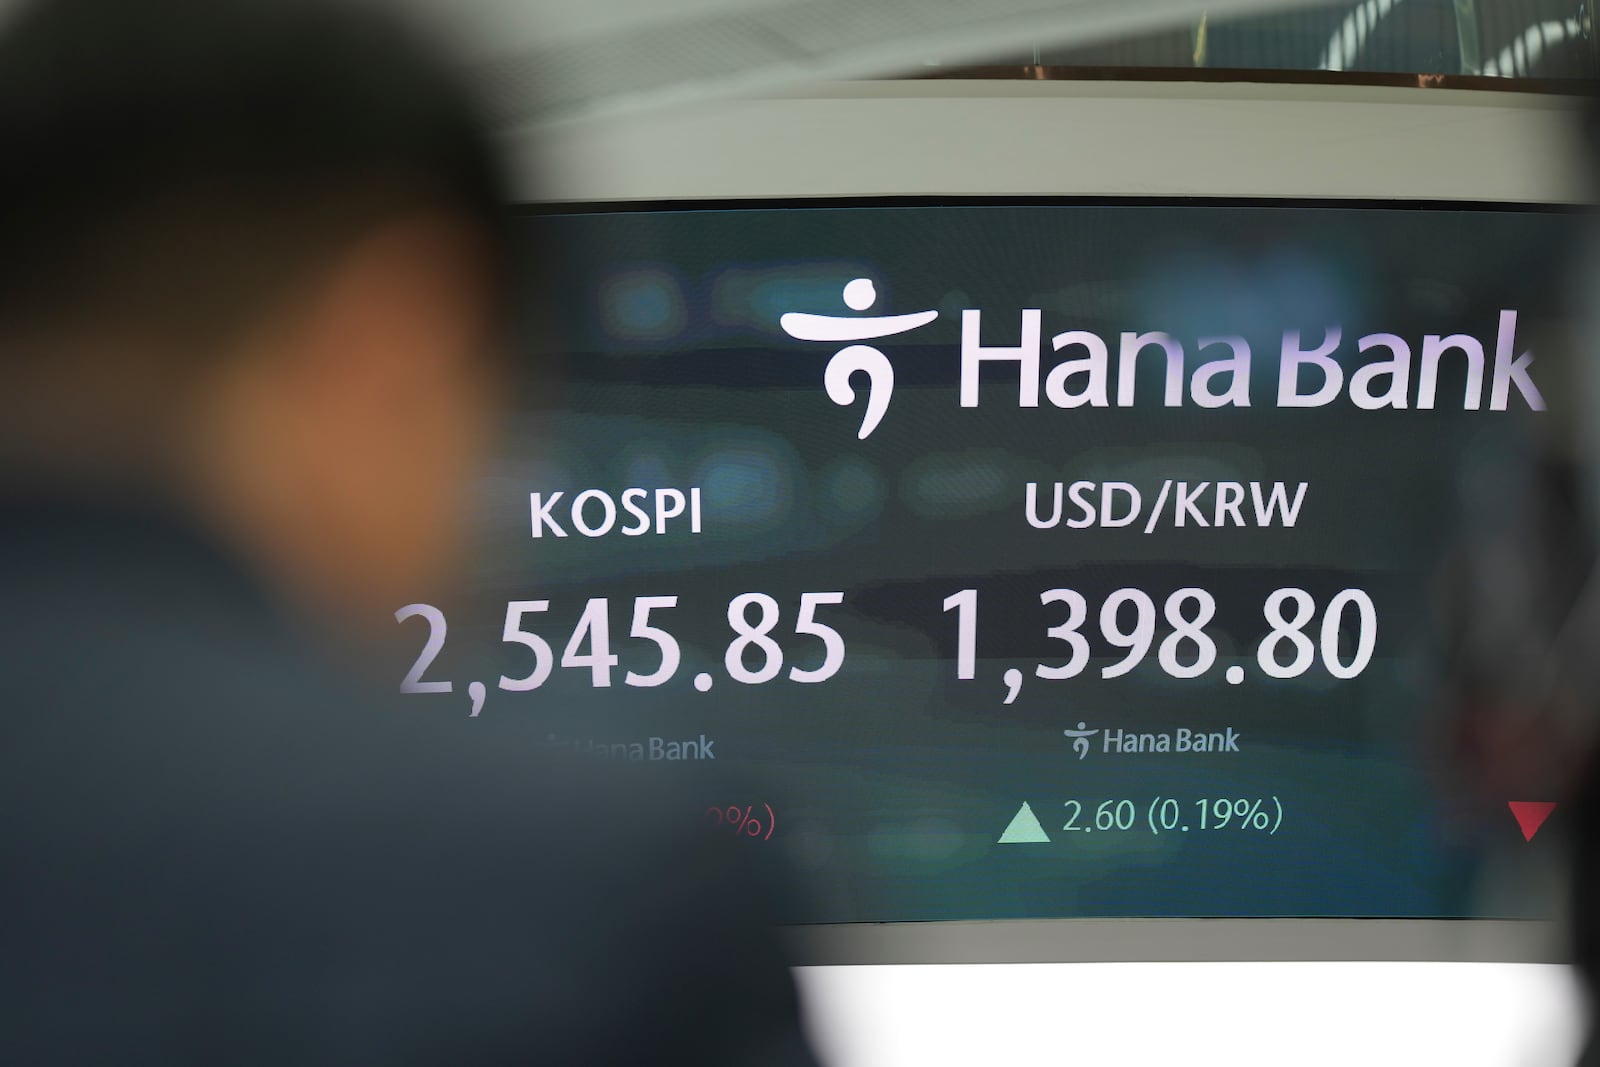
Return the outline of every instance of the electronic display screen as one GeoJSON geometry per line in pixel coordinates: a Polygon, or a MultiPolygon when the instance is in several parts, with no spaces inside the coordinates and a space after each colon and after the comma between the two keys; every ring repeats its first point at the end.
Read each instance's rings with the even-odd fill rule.
{"type": "Polygon", "coordinates": [[[1493,820],[1462,819],[1441,800],[1430,746],[1443,575],[1475,515],[1503,507],[1542,431],[1573,400],[1555,352],[1564,340],[1561,257],[1573,223],[1562,213],[1490,208],[1184,203],[751,205],[571,210],[517,216],[518,246],[550,262],[538,324],[555,359],[548,383],[513,415],[500,460],[482,487],[484,545],[462,606],[407,605],[398,616],[418,654],[402,690],[457,713],[522,724],[521,742],[598,760],[660,766],[706,787],[697,816],[784,866],[803,887],[783,918],[796,923],[1142,916],[1540,916],[1545,900],[1496,864],[1538,847],[1539,796],[1493,820]]]}

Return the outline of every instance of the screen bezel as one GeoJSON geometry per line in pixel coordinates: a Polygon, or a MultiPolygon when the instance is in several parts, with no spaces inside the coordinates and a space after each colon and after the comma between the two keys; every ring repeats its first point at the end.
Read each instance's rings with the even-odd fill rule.
{"type": "Polygon", "coordinates": [[[1578,216],[1591,213],[1587,205],[1562,202],[1457,199],[1399,200],[1365,197],[1158,195],[1125,196],[1091,195],[918,195],[863,195],[814,197],[676,198],[626,200],[556,201],[522,200],[510,205],[513,216],[548,216],[674,212],[728,212],[770,210],[893,208],[1025,207],[1106,207],[1328,209],[1537,213],[1578,216]]]}

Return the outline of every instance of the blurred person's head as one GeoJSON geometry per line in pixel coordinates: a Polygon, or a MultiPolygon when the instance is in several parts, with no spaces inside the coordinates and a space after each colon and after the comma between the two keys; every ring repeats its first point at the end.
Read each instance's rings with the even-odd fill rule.
{"type": "Polygon", "coordinates": [[[471,95],[416,31],[387,13],[324,0],[40,0],[0,10],[0,478],[113,496],[157,497],[189,510],[311,609],[356,620],[428,592],[451,562],[464,513],[460,499],[482,438],[493,377],[493,327],[504,281],[498,217],[503,193],[494,149],[471,95]]]}

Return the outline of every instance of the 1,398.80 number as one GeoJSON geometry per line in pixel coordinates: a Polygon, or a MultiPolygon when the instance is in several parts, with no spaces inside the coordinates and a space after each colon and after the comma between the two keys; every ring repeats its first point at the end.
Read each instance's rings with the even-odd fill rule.
{"type": "MultiPolygon", "coordinates": [[[[1261,672],[1272,679],[1294,679],[1310,670],[1320,651],[1323,666],[1332,677],[1343,680],[1359,676],[1373,659],[1378,629],[1377,611],[1371,596],[1356,588],[1341,590],[1323,607],[1317,643],[1304,632],[1317,615],[1318,605],[1311,594],[1299,588],[1281,588],[1268,595],[1261,610],[1270,630],[1257,648],[1256,661],[1261,672]],[[1353,614],[1355,645],[1347,659],[1341,654],[1341,634],[1347,613],[1353,614]],[[1286,662],[1281,657],[1286,645],[1290,655],[1286,662]]],[[[1208,590],[1190,587],[1171,592],[1160,611],[1172,629],[1157,643],[1158,603],[1148,592],[1135,588],[1116,589],[1100,604],[1095,628],[1104,644],[1125,652],[1122,658],[1099,668],[1101,678],[1112,679],[1132,672],[1155,646],[1157,665],[1173,678],[1197,678],[1211,669],[1219,656],[1216,641],[1204,630],[1217,614],[1216,598],[1208,590]]],[[[1091,623],[1088,599],[1073,589],[1050,589],[1039,594],[1040,605],[1065,607],[1066,621],[1045,630],[1048,637],[1066,643],[1070,654],[1064,664],[1037,664],[1035,675],[1046,680],[1077,678],[1091,662],[1091,646],[1085,631],[1091,623]]],[[[972,679],[977,672],[978,590],[965,589],[944,598],[943,609],[957,617],[957,678],[972,679]]]]}

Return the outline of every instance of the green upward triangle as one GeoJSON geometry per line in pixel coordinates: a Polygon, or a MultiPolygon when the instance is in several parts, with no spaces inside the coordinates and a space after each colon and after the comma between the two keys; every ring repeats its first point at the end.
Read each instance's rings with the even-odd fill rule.
{"type": "Polygon", "coordinates": [[[1049,843],[1050,839],[1027,802],[1023,802],[1017,812],[998,839],[998,843],[1049,843]]]}

